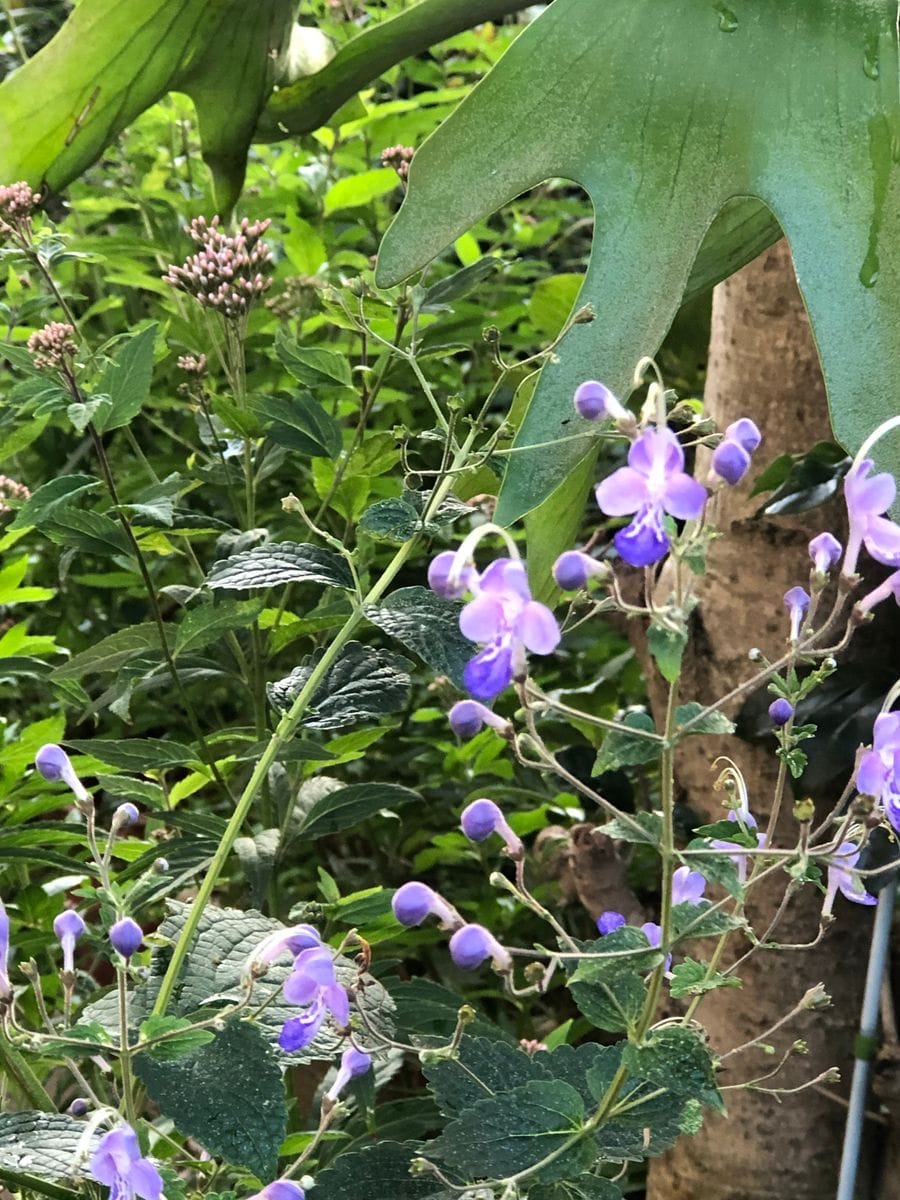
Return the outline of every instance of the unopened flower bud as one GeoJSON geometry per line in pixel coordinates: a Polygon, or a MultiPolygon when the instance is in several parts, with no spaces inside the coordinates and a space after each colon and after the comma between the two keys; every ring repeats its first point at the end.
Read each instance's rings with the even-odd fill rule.
{"type": "Polygon", "coordinates": [[[567,551],[558,557],[553,567],[553,576],[559,587],[565,591],[575,591],[585,587],[590,578],[607,579],[611,573],[608,564],[599,562],[586,553],[579,551],[567,551]]]}
{"type": "Polygon", "coordinates": [[[428,584],[435,593],[445,599],[451,600],[460,598],[471,589],[473,583],[477,581],[477,573],[471,564],[457,562],[456,552],[450,551],[443,551],[434,558],[428,568],[428,584]]]}
{"type": "Polygon", "coordinates": [[[832,1000],[831,996],[825,989],[824,985],[820,982],[809,989],[807,991],[801,999],[800,1006],[804,1009],[814,1010],[830,1007],[832,1000]]]}
{"type": "Polygon", "coordinates": [[[821,576],[826,576],[839,560],[842,554],[842,545],[830,532],[825,532],[812,539],[809,544],[809,553],[815,572],[821,576]]]}
{"type": "Polygon", "coordinates": [[[573,401],[576,411],[585,420],[594,421],[609,417],[619,418],[626,411],[608,387],[599,381],[588,380],[578,386],[574,394],[573,401]]]}
{"type": "Polygon", "coordinates": [[[596,924],[601,936],[606,936],[612,933],[626,925],[626,919],[623,914],[610,910],[602,913],[597,919],[596,924]]]}
{"type": "Polygon", "coordinates": [[[91,797],[79,779],[66,752],[56,744],[46,744],[39,749],[35,758],[35,766],[44,779],[50,782],[64,782],[72,791],[78,801],[88,801],[91,797]]]}
{"type": "Polygon", "coordinates": [[[58,915],[54,920],[53,925],[54,933],[60,941],[63,954],[63,971],[69,975],[74,971],[74,950],[77,940],[82,936],[86,929],[85,923],[79,914],[71,909],[67,909],[58,915]]]}
{"type": "Polygon", "coordinates": [[[448,929],[458,928],[462,923],[460,916],[441,896],[426,885],[416,881],[410,881],[402,886],[396,891],[392,900],[392,910],[399,923],[407,927],[411,927],[421,924],[430,914],[438,917],[441,926],[448,929]]]}
{"type": "Polygon", "coordinates": [[[371,1056],[353,1047],[351,1047],[344,1051],[341,1060],[341,1064],[334,1082],[331,1087],[326,1093],[326,1100],[334,1102],[340,1093],[352,1079],[364,1074],[370,1070],[372,1063],[371,1056]]]}
{"type": "Polygon", "coordinates": [[[450,725],[454,733],[463,738],[470,738],[476,735],[486,724],[504,735],[508,734],[511,728],[509,722],[496,714],[480,702],[469,699],[456,703],[451,709],[448,715],[450,725]]]}
{"type": "Polygon", "coordinates": [[[495,970],[506,973],[512,970],[512,958],[508,952],[484,926],[468,923],[456,931],[450,941],[449,947],[452,959],[459,968],[467,970],[475,969],[490,958],[495,970]]]}
{"type": "Polygon", "coordinates": [[[495,832],[503,838],[507,852],[512,857],[517,859],[522,857],[524,850],[522,842],[509,826],[500,808],[491,799],[479,799],[474,801],[465,808],[461,816],[461,827],[466,837],[475,842],[484,841],[495,832]]]}
{"type": "Polygon", "coordinates": [[[780,727],[785,725],[790,721],[794,714],[794,708],[786,698],[779,697],[770,704],[768,709],[769,715],[774,725],[780,727]]]}
{"type": "Polygon", "coordinates": [[[807,592],[801,587],[797,586],[788,590],[784,596],[784,604],[788,610],[790,621],[790,641],[794,643],[798,640],[803,621],[810,604],[810,598],[807,592]]]}
{"type": "Polygon", "coordinates": [[[111,831],[115,833],[118,829],[136,824],[140,818],[140,813],[136,805],[130,802],[125,802],[117,807],[113,814],[111,822],[111,831]]]}
{"type": "Polygon", "coordinates": [[[90,1105],[87,1099],[79,1097],[72,1100],[66,1111],[70,1116],[78,1118],[83,1116],[90,1110],[90,1105]]]}
{"type": "Polygon", "coordinates": [[[804,798],[796,801],[793,808],[793,814],[795,819],[800,823],[807,823],[811,821],[815,815],[815,802],[810,798],[804,798]]]}
{"type": "Polygon", "coordinates": [[[159,857],[154,860],[151,868],[152,872],[157,875],[163,875],[169,872],[169,863],[167,859],[163,857],[159,857]]]}
{"type": "Polygon", "coordinates": [[[143,933],[139,925],[131,917],[124,917],[115,923],[109,930],[109,940],[113,948],[126,959],[130,958],[141,946],[143,942],[143,933]]]}
{"type": "Polygon", "coordinates": [[[713,451],[711,463],[713,473],[732,486],[737,484],[742,479],[749,469],[751,460],[748,452],[741,444],[726,437],[713,451]]]}
{"type": "Polygon", "coordinates": [[[749,418],[741,418],[728,425],[725,431],[725,438],[737,443],[749,454],[752,454],[762,441],[762,436],[756,424],[749,418]]]}
{"type": "Polygon", "coordinates": [[[755,663],[763,661],[763,652],[757,647],[752,647],[748,653],[748,657],[750,661],[755,663]]]}

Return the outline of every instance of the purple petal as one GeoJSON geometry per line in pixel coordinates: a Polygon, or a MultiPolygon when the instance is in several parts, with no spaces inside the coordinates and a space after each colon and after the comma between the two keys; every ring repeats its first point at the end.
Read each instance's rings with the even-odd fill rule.
{"type": "Polygon", "coordinates": [[[480,700],[492,700],[510,685],[513,677],[512,658],[512,650],[510,638],[498,639],[487,646],[466,664],[463,677],[465,686],[472,696],[480,700]]]}
{"type": "Polygon", "coordinates": [[[348,993],[342,985],[335,983],[324,989],[323,998],[325,1004],[339,1026],[345,1027],[349,1024],[350,1010],[348,993]]]}
{"type": "Polygon", "coordinates": [[[491,563],[481,576],[478,585],[479,592],[488,592],[507,600],[514,597],[526,602],[532,599],[525,565],[519,560],[508,558],[500,558],[491,563]]]}
{"type": "Polygon", "coordinates": [[[599,933],[603,936],[607,936],[626,925],[626,919],[623,914],[611,910],[603,912],[598,918],[596,922],[599,933]]]}
{"type": "Polygon", "coordinates": [[[762,441],[762,436],[756,424],[749,418],[741,418],[727,426],[725,433],[725,438],[739,444],[748,454],[752,454],[762,441]]]}
{"type": "Polygon", "coordinates": [[[288,1019],[282,1028],[279,1038],[279,1046],[287,1052],[293,1052],[303,1048],[312,1042],[324,1021],[326,1013],[324,1005],[319,1003],[302,1016],[288,1019]]]}
{"type": "Polygon", "coordinates": [[[668,474],[684,470],[684,454],[677,437],[667,426],[660,428],[649,428],[633,442],[628,455],[628,464],[642,474],[649,475],[655,470],[668,474]]]}
{"type": "Polygon", "coordinates": [[[312,1003],[322,987],[316,981],[302,971],[294,971],[284,980],[283,991],[283,996],[288,1003],[303,1006],[312,1003]]]}
{"type": "Polygon", "coordinates": [[[883,513],[893,504],[896,494],[896,482],[891,474],[883,473],[867,478],[873,466],[872,460],[865,460],[858,468],[849,472],[845,480],[845,496],[849,507],[854,510],[854,515],[865,516],[873,516],[883,513]]]}
{"type": "Polygon", "coordinates": [[[506,629],[505,613],[501,601],[493,595],[480,594],[462,609],[459,620],[460,630],[465,637],[474,642],[481,643],[488,643],[499,637],[506,629]]]}
{"type": "Polygon", "coordinates": [[[552,612],[544,605],[534,600],[525,605],[515,623],[514,631],[528,650],[538,654],[550,654],[559,643],[561,636],[560,629],[552,612]]]}
{"type": "Polygon", "coordinates": [[[640,926],[641,931],[643,932],[650,946],[655,949],[660,947],[661,944],[662,930],[660,925],[654,922],[646,922],[640,926]]]}
{"type": "Polygon", "coordinates": [[[159,1200],[163,1187],[163,1181],[157,1169],[146,1159],[140,1159],[132,1165],[129,1174],[129,1182],[137,1196],[144,1200],[159,1200]]]}
{"type": "Polygon", "coordinates": [[[666,511],[675,518],[685,520],[698,518],[701,514],[707,498],[706,489],[686,473],[678,472],[669,477],[662,495],[662,504],[666,511]]]}
{"type": "Polygon", "coordinates": [[[612,516],[628,515],[635,512],[649,501],[649,493],[647,479],[645,475],[629,466],[620,468],[598,484],[595,491],[598,507],[606,514],[612,516]]]}
{"type": "Polygon", "coordinates": [[[614,545],[623,560],[633,566],[640,567],[653,564],[666,554],[670,545],[670,540],[662,525],[660,509],[656,506],[648,505],[638,512],[634,520],[614,536],[614,545]]]}
{"type": "Polygon", "coordinates": [[[875,747],[879,750],[900,750],[900,711],[890,711],[892,712],[881,713],[876,717],[873,728],[873,739],[875,747]]]}
{"type": "Polygon", "coordinates": [[[685,903],[696,904],[702,897],[706,884],[706,878],[698,872],[692,871],[688,866],[682,866],[675,871],[672,880],[671,896],[673,905],[685,903]]]}
{"type": "Polygon", "coordinates": [[[749,469],[751,460],[747,451],[738,442],[726,439],[717,446],[713,453],[711,463],[713,471],[730,485],[735,485],[742,479],[749,469]]]}
{"type": "Polygon", "coordinates": [[[864,539],[864,543],[870,555],[877,561],[890,566],[897,566],[900,562],[900,527],[890,520],[884,517],[873,517],[869,519],[864,539]]]}
{"type": "Polygon", "coordinates": [[[824,532],[811,540],[809,544],[809,555],[817,571],[823,574],[827,573],[837,562],[840,558],[842,553],[841,543],[829,532],[824,532]]]}
{"type": "Polygon", "coordinates": [[[878,752],[873,750],[868,752],[862,756],[857,773],[856,780],[857,789],[860,793],[876,797],[881,795],[887,777],[886,768],[878,752]]]}

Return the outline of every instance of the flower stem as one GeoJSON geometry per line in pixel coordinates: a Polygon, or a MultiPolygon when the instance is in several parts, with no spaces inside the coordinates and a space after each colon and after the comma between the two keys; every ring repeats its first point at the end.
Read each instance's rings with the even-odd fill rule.
{"type": "Polygon", "coordinates": [[[118,1012],[119,1016],[120,1038],[119,1053],[122,1078],[122,1088],[126,1119],[134,1127],[137,1117],[134,1093],[134,1084],[131,1067],[131,1049],[129,1045],[127,972],[124,966],[117,966],[118,1012]]]}

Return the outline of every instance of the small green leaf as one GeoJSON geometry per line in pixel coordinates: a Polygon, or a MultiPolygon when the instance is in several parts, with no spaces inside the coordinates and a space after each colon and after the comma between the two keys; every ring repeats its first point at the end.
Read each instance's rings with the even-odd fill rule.
{"type": "Polygon", "coordinates": [[[831,442],[820,442],[804,455],[784,455],[774,461],[756,482],[751,495],[775,488],[773,493],[759,511],[768,515],[784,515],[801,513],[824,503],[835,495],[852,461],[843,448],[831,442]]]}
{"type": "Polygon", "coordinates": [[[309,544],[283,542],[266,544],[215,562],[207,577],[207,585],[213,589],[248,590],[254,588],[266,588],[290,582],[312,582],[352,590],[354,585],[351,573],[343,557],[330,550],[309,544]]]}
{"type": "Polygon", "coordinates": [[[289,398],[281,396],[254,396],[248,402],[249,407],[261,421],[268,437],[278,444],[308,456],[335,459],[340,454],[342,446],[341,426],[310,394],[300,393],[289,398]]]}
{"type": "Polygon", "coordinates": [[[307,839],[314,839],[352,828],[386,808],[393,808],[414,802],[423,803],[422,798],[417,792],[397,784],[379,783],[359,783],[339,788],[322,796],[310,806],[295,836],[307,839]]]}
{"type": "Polygon", "coordinates": [[[287,371],[307,387],[334,386],[351,387],[352,379],[349,361],[343,354],[320,347],[300,346],[281,329],[276,335],[276,354],[287,371]]]}
{"type": "Polygon", "coordinates": [[[399,179],[393,168],[377,168],[371,170],[345,176],[337,180],[326,192],[324,200],[324,213],[326,217],[337,210],[362,206],[370,203],[377,198],[395,191],[399,186],[399,179]]]}
{"type": "MultiPolygon", "coordinates": [[[[702,859],[691,858],[688,865],[697,870],[711,883],[722,886],[737,899],[743,899],[744,889],[740,881],[737,866],[732,860],[728,852],[704,854],[702,859]]],[[[708,851],[715,848],[710,846],[709,842],[702,838],[695,838],[689,843],[688,850],[702,849],[708,851]]]]}
{"type": "Polygon", "coordinates": [[[42,529],[52,540],[81,551],[104,557],[119,554],[129,556],[133,553],[131,542],[119,523],[105,515],[73,508],[58,508],[51,517],[45,517],[42,523],[42,529]]]}
{"type": "Polygon", "coordinates": [[[143,624],[122,628],[109,635],[55,669],[54,674],[55,679],[79,679],[88,674],[118,670],[137,654],[145,654],[160,648],[159,628],[153,621],[143,624]]]}
{"type": "Polygon", "coordinates": [[[150,1097],[164,1115],[172,1120],[182,1133],[197,1138],[212,1155],[220,1155],[233,1164],[245,1167],[266,1182],[272,1180],[277,1172],[278,1151],[286,1133],[287,1113],[281,1068],[277,1056],[255,1025],[232,1019],[213,1041],[173,1061],[162,1061],[147,1053],[137,1055],[133,1063],[136,1076],[143,1082],[150,1097]]]}
{"type": "Polygon", "coordinates": [[[419,305],[420,311],[447,305],[467,295],[504,265],[500,259],[488,255],[476,261],[426,288],[419,305]]]}
{"type": "Polygon", "coordinates": [[[244,601],[225,601],[200,605],[188,610],[178,628],[175,645],[175,654],[194,653],[219,640],[225,633],[252,626],[265,605],[261,598],[244,601]]]}
{"type": "Polygon", "coordinates": [[[670,683],[674,683],[680,675],[682,657],[687,641],[687,633],[683,630],[675,631],[652,623],[647,632],[647,643],[648,649],[664,679],[670,683]]]}
{"type": "Polygon", "coordinates": [[[128,424],[139,414],[149,395],[152,376],[155,342],[158,326],[154,322],[142,330],[129,336],[121,342],[113,361],[105,371],[97,390],[109,397],[111,404],[94,420],[99,432],[109,432],[128,424]]]}
{"type": "Polygon", "coordinates": [[[358,529],[377,541],[395,545],[402,545],[416,535],[421,528],[419,516],[413,508],[403,500],[392,498],[376,502],[363,513],[358,524],[358,529]]]}
{"type": "Polygon", "coordinates": [[[158,1061],[173,1061],[193,1052],[214,1040],[215,1035],[211,1029],[191,1029],[192,1022],[187,1018],[164,1015],[152,1015],[141,1023],[139,1032],[142,1043],[165,1036],[166,1040],[160,1042],[142,1051],[158,1061]]]}
{"type": "MultiPolygon", "coordinates": [[[[352,641],[347,644],[338,660],[329,670],[311,699],[303,722],[312,729],[333,730],[365,720],[374,720],[403,708],[407,702],[411,685],[409,674],[410,662],[405,658],[352,641]]],[[[293,670],[289,676],[267,686],[267,694],[272,705],[280,712],[288,711],[309,678],[320,655],[318,654],[293,670]]]]}
{"type": "Polygon", "coordinates": [[[714,823],[697,827],[694,833],[703,838],[713,838],[736,842],[740,845],[753,849],[757,848],[757,840],[754,834],[747,830],[743,829],[739,822],[726,819],[714,823]]]}
{"type": "Polygon", "coordinates": [[[670,993],[674,999],[689,995],[698,995],[724,987],[742,987],[742,982],[736,975],[728,975],[715,970],[708,974],[708,964],[687,958],[674,968],[670,982],[670,993]]]}
{"type": "Polygon", "coordinates": [[[579,1009],[597,1028],[616,1033],[630,1031],[641,1016],[646,997],[645,973],[660,961],[660,953],[650,948],[642,930],[626,926],[588,945],[584,949],[610,957],[578,960],[569,981],[569,988],[579,1009]],[[624,951],[645,951],[625,955],[624,951]]]}
{"type": "Polygon", "coordinates": [[[383,631],[393,637],[418,656],[437,673],[448,676],[454,684],[461,687],[464,667],[473,653],[473,645],[459,632],[460,605],[440,598],[427,587],[414,586],[395,590],[379,606],[367,605],[363,611],[367,619],[383,631]]]}
{"type": "Polygon", "coordinates": [[[640,736],[640,733],[655,733],[655,725],[651,716],[643,711],[632,711],[624,714],[620,723],[640,732],[634,735],[617,730],[612,731],[607,734],[597,755],[592,774],[596,776],[606,771],[617,769],[624,766],[635,766],[658,760],[662,744],[659,739],[640,736]]]}
{"type": "Polygon", "coordinates": [[[519,1047],[501,1041],[465,1035],[460,1042],[457,1056],[430,1058],[423,1054],[422,1068],[441,1113],[450,1118],[464,1114],[478,1101],[506,1093],[535,1079],[551,1079],[552,1075],[545,1065],[546,1055],[530,1056],[519,1047]]]}
{"type": "Polygon", "coordinates": [[[639,811],[629,815],[629,820],[615,818],[599,828],[599,832],[615,840],[659,846],[662,838],[662,815],[657,812],[639,811]],[[643,830],[643,837],[639,830],[635,828],[633,822],[643,830]]]}
{"type": "MultiPolygon", "coordinates": [[[[734,732],[734,723],[720,711],[712,711],[691,726],[686,734],[729,734],[734,732]]],[[[680,727],[695,719],[707,707],[698,702],[694,701],[676,707],[675,716],[676,736],[678,736],[680,727]]]]}
{"type": "Polygon", "coordinates": [[[678,940],[684,937],[697,938],[711,937],[746,927],[746,920],[720,908],[713,910],[712,901],[702,900],[696,903],[682,903],[673,906],[672,914],[673,939],[678,940]]]}

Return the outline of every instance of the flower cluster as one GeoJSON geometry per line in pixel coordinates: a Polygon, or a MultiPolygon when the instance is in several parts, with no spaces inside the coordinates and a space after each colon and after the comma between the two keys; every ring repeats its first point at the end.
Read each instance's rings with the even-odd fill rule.
{"type": "Polygon", "coordinates": [[[414,154],[414,147],[398,145],[388,147],[381,152],[381,162],[383,167],[392,167],[401,180],[406,180],[409,173],[409,167],[414,154]]]}
{"type": "Polygon", "coordinates": [[[207,370],[207,356],[201,353],[199,356],[191,355],[183,355],[178,357],[177,362],[178,368],[188,374],[192,374],[198,376],[203,376],[207,370]]]}
{"type": "Polygon", "coordinates": [[[750,418],[742,418],[727,426],[723,439],[714,450],[711,463],[713,475],[732,485],[736,485],[746,474],[750,466],[752,453],[756,450],[762,440],[760,430],[750,418]]]}
{"type": "Polygon", "coordinates": [[[479,574],[473,564],[448,551],[438,555],[430,565],[428,579],[432,590],[446,598],[458,598],[468,591],[473,597],[460,613],[459,627],[464,636],[484,648],[465,665],[464,680],[467,689],[477,700],[492,701],[515,680],[526,675],[526,653],[549,654],[556,648],[562,634],[550,608],[532,598],[524,562],[516,558],[498,558],[479,574]]]}
{"type": "Polygon", "coordinates": [[[33,215],[42,198],[26,182],[20,181],[10,185],[0,186],[0,238],[13,236],[22,244],[26,244],[30,239],[33,215]]]}
{"type": "Polygon", "coordinates": [[[35,367],[40,370],[47,369],[71,373],[76,347],[73,337],[75,330],[71,324],[53,321],[47,324],[43,328],[32,333],[27,342],[27,349],[31,353],[35,367]]]}
{"type": "Polygon", "coordinates": [[[0,517],[9,515],[13,511],[8,502],[22,503],[31,496],[30,489],[25,485],[5,475],[0,474],[0,517]]]}
{"type": "Polygon", "coordinates": [[[320,936],[312,925],[302,924],[270,934],[255,950],[250,963],[251,973],[260,974],[279,957],[287,953],[294,957],[293,968],[282,986],[284,999],[289,1003],[304,1008],[304,1013],[285,1021],[278,1040],[281,1048],[289,1052],[300,1050],[312,1042],[329,1014],[342,1029],[349,1025],[350,1003],[347,990],[337,979],[333,951],[321,941],[320,936]]]}
{"type": "Polygon", "coordinates": [[[197,253],[189,256],[182,266],[171,265],[163,281],[194,296],[202,306],[219,312],[228,319],[238,319],[245,315],[254,301],[264,294],[272,282],[266,273],[273,260],[268,246],[261,240],[271,222],[267,220],[250,223],[245,217],[235,235],[229,235],[219,228],[219,217],[215,216],[210,223],[203,217],[196,217],[184,230],[199,247],[197,253]]]}

